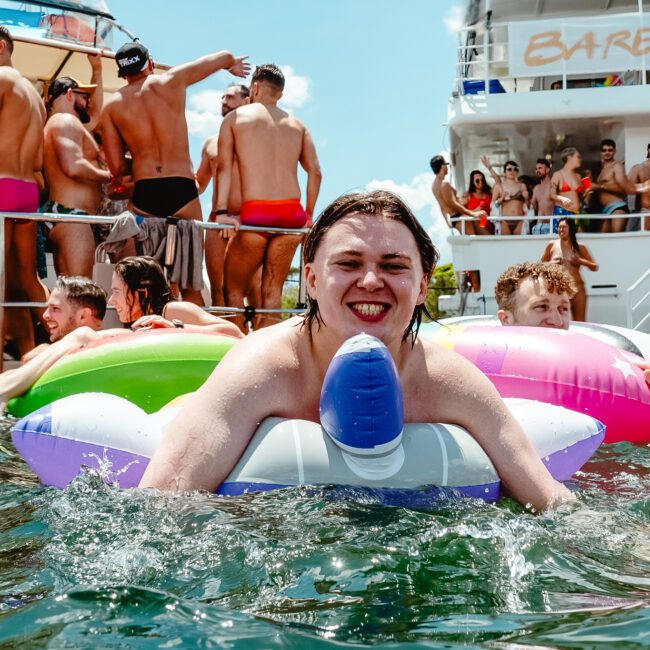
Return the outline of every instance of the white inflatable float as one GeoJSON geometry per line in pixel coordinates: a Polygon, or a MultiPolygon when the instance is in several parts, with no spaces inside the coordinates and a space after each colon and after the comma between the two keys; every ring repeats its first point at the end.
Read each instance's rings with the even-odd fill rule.
{"type": "MultiPolygon", "coordinates": [[[[335,356],[325,378],[321,399],[321,425],[310,421],[269,418],[262,423],[236,467],[219,489],[218,494],[233,495],[300,485],[337,485],[369,489],[387,504],[426,506],[443,492],[493,501],[500,497],[500,480],[491,462],[476,441],[463,428],[450,424],[403,424],[402,393],[394,363],[383,343],[372,337],[360,335],[348,340],[335,356]]],[[[159,445],[164,431],[182,406],[174,405],[151,415],[121,397],[106,394],[88,393],[66,397],[42,408],[19,421],[12,430],[13,443],[44,484],[64,488],[85,468],[110,468],[107,478],[125,488],[137,486],[150,458],[159,445]]],[[[511,398],[506,402],[556,480],[568,480],[591,456],[603,440],[604,426],[595,419],[558,406],[511,398]]]]}

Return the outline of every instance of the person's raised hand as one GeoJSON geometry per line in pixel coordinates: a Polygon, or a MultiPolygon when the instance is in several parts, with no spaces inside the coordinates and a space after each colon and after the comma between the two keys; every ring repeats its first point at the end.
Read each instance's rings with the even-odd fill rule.
{"type": "Polygon", "coordinates": [[[234,76],[245,78],[250,72],[251,66],[247,59],[250,58],[246,55],[247,56],[235,57],[235,63],[227,70],[234,76]]]}
{"type": "Polygon", "coordinates": [[[100,71],[102,66],[102,57],[100,53],[90,54],[90,52],[87,56],[90,65],[93,71],[100,71]]]}

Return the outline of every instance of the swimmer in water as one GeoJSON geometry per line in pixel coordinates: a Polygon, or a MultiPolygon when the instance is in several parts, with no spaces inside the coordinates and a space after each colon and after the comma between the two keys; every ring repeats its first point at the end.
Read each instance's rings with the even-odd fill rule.
{"type": "Polygon", "coordinates": [[[319,422],[319,404],[324,375],[335,353],[346,339],[363,331],[380,339],[387,347],[396,364],[404,394],[405,422],[449,422],[465,427],[479,442],[494,464],[507,490],[520,502],[541,509],[571,498],[570,491],[553,479],[490,381],[476,368],[458,354],[417,338],[428,288],[438,255],[430,239],[403,200],[388,191],[343,195],[324,210],[307,237],[303,250],[304,273],[309,299],[307,315],[260,330],[238,342],[222,360],[205,384],[190,397],[168,428],[164,440],[145,471],[140,486],[179,491],[202,489],[212,492],[225,480],[261,423],[267,417],[296,418],[319,422]]]}

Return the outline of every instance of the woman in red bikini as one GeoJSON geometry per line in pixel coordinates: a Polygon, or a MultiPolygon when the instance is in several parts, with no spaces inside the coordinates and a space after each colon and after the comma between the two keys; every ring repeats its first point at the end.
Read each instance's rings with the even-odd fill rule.
{"type": "MultiPolygon", "coordinates": [[[[461,200],[462,204],[469,210],[484,210],[490,216],[492,197],[492,191],[482,171],[474,170],[470,173],[469,188],[461,200]]],[[[494,228],[493,224],[488,222],[487,217],[479,218],[465,223],[465,233],[469,235],[487,235],[494,234],[494,228]]]]}
{"type": "MultiPolygon", "coordinates": [[[[582,200],[582,195],[589,190],[589,178],[582,179],[578,171],[582,163],[581,153],[575,148],[569,147],[562,150],[561,157],[563,167],[552,175],[551,182],[551,189],[549,195],[554,204],[553,215],[571,217],[579,214],[582,200]]],[[[553,231],[557,232],[558,219],[553,221],[553,231]]]]}

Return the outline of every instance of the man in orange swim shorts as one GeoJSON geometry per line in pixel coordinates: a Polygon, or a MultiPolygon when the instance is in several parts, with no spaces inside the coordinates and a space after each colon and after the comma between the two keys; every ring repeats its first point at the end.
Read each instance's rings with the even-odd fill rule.
{"type": "MultiPolygon", "coordinates": [[[[310,227],[322,177],[316,151],[310,134],[301,122],[276,106],[284,90],[284,75],[276,65],[266,64],[255,68],[250,87],[251,104],[242,106],[225,117],[220,130],[218,144],[216,218],[218,222],[234,224],[291,228],[310,227]],[[241,176],[242,203],[239,217],[229,216],[227,210],[233,162],[236,156],[241,176]],[[301,205],[297,169],[299,163],[308,174],[304,211],[301,205]]],[[[226,253],[224,289],[228,305],[241,307],[255,272],[263,264],[262,287],[262,308],[277,309],[281,307],[282,290],[294,253],[301,239],[299,235],[270,235],[241,231],[231,244],[226,253]]],[[[259,319],[258,327],[263,327],[279,320],[276,314],[259,319]]],[[[231,237],[235,231],[225,229],[224,236],[231,237]]],[[[243,317],[237,324],[243,328],[243,317]]]]}

